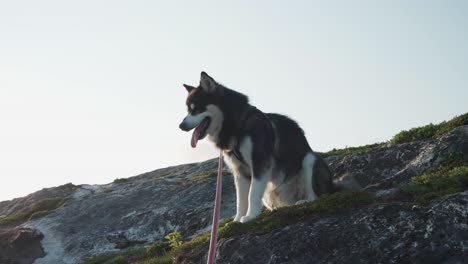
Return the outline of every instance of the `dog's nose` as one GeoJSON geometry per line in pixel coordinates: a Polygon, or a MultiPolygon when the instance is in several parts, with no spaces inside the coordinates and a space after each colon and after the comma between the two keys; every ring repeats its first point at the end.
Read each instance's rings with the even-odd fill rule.
{"type": "Polygon", "coordinates": [[[188,131],[188,130],[184,122],[181,122],[179,126],[180,129],[184,131],[188,131]]]}

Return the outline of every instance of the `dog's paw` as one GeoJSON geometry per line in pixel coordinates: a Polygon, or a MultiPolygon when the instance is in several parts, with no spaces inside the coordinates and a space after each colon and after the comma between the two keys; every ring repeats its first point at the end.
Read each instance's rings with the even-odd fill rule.
{"type": "Polygon", "coordinates": [[[246,223],[254,219],[256,217],[249,216],[248,215],[241,217],[240,220],[241,223],[246,223]]]}
{"type": "Polygon", "coordinates": [[[308,200],[300,200],[296,202],[295,205],[298,205],[303,204],[311,201],[308,200]]]}
{"type": "Polygon", "coordinates": [[[241,218],[243,217],[236,215],[233,220],[233,222],[241,222],[241,218]]]}

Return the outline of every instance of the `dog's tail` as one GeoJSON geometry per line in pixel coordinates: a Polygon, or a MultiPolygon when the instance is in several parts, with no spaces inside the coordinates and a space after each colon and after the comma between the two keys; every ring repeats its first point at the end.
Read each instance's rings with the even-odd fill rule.
{"type": "Polygon", "coordinates": [[[357,190],[361,189],[361,186],[353,176],[347,173],[336,179],[333,181],[334,189],[335,192],[339,191],[348,190],[357,190]]]}
{"type": "Polygon", "coordinates": [[[319,155],[315,155],[316,158],[313,167],[313,190],[317,196],[328,193],[332,193],[345,190],[354,190],[361,189],[359,184],[354,177],[349,174],[345,174],[338,179],[332,180],[333,174],[324,159],[319,155]]]}

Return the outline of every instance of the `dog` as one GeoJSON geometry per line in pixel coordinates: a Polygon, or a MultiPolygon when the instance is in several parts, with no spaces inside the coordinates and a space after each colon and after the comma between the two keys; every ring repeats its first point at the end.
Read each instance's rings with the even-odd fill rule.
{"type": "Polygon", "coordinates": [[[264,113],[250,104],[247,96],[221,85],[206,73],[202,71],[199,85],[196,87],[184,84],[188,94],[186,101],[188,113],[179,126],[184,131],[194,130],[191,139],[191,146],[195,148],[198,141],[206,137],[216,145],[223,153],[223,159],[230,169],[234,177],[236,192],[237,211],[233,221],[244,223],[251,221],[261,213],[263,204],[269,210],[314,200],[321,195],[334,192],[339,189],[332,180],[332,174],[326,163],[318,154],[314,153],[308,143],[303,131],[295,121],[283,115],[272,113],[264,113]]]}

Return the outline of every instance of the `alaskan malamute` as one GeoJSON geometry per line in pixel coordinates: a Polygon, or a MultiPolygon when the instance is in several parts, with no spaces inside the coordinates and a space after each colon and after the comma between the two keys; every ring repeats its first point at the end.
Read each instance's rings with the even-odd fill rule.
{"type": "Polygon", "coordinates": [[[194,130],[191,140],[191,146],[195,148],[199,140],[206,137],[223,151],[224,160],[231,170],[235,180],[237,200],[237,211],[234,221],[247,222],[258,216],[262,209],[262,203],[270,210],[284,206],[292,205],[306,201],[312,201],[322,194],[333,192],[338,188],[333,183],[330,170],[322,158],[313,152],[306,139],[303,131],[296,122],[284,115],[269,113],[264,113],[250,104],[247,96],[221,85],[206,73],[202,71],[200,84],[196,87],[183,84],[188,92],[186,103],[188,110],[188,114],[182,121],[180,128],[185,131],[194,130]]]}

